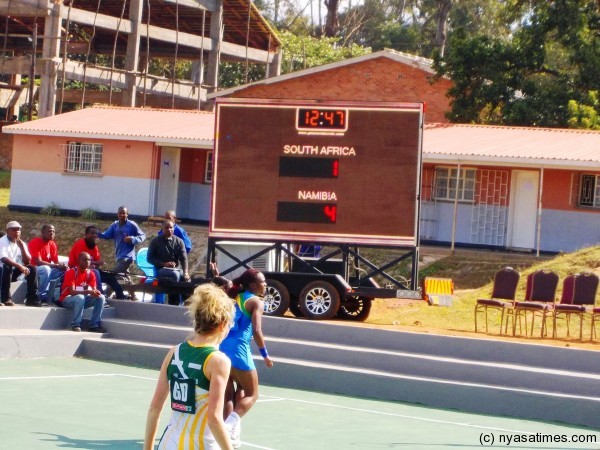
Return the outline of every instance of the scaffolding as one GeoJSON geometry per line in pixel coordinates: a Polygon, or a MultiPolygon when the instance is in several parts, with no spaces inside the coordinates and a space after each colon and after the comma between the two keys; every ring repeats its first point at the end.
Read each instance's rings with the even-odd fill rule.
{"type": "Polygon", "coordinates": [[[280,40],[252,2],[246,0],[0,0],[0,37],[3,41],[0,63],[0,76],[12,78],[6,83],[13,86],[21,75],[38,80],[40,86],[36,94],[38,117],[46,117],[62,111],[63,103],[84,104],[98,103],[133,107],[140,106],[185,109],[211,109],[212,105],[206,102],[207,95],[218,90],[219,63],[223,61],[245,63],[247,71],[249,64],[266,65],[265,76],[277,76],[280,72],[280,40]],[[188,80],[177,76],[177,63],[184,60],[191,61],[203,73],[193,73],[188,80]],[[166,61],[170,73],[151,75],[148,68],[150,59],[166,61]],[[66,89],[66,81],[72,85],[66,89]]]}

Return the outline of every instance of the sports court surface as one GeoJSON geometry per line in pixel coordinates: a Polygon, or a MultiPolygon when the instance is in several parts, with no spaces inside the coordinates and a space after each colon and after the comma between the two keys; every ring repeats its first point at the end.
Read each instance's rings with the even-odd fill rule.
{"type": "MultiPolygon", "coordinates": [[[[471,449],[481,447],[552,449],[600,449],[600,431],[564,425],[472,414],[396,403],[339,396],[265,386],[261,388],[261,399],[243,420],[242,449],[310,450],[315,449],[471,449]],[[564,442],[549,443],[547,435],[564,442]],[[572,443],[574,437],[588,443],[572,443]]],[[[158,371],[72,358],[45,359],[0,359],[0,449],[23,450],[62,449],[141,449],[146,413],[156,382],[158,371]]],[[[165,406],[158,435],[162,433],[170,410],[165,406]]],[[[599,410],[589,414],[600,414],[599,410]]]]}

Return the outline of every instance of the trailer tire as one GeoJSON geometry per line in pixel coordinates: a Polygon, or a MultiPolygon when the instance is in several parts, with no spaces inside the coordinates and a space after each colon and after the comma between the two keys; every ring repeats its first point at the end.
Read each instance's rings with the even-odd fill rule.
{"type": "Polygon", "coordinates": [[[364,322],[369,316],[372,304],[372,299],[370,298],[357,296],[348,298],[343,302],[341,304],[337,315],[339,319],[357,321],[364,322]]]}
{"type": "Polygon", "coordinates": [[[333,318],[338,312],[340,305],[340,295],[333,285],[327,282],[317,280],[306,285],[302,290],[299,297],[299,306],[301,311],[307,318],[315,320],[324,320],[333,318]]]}
{"type": "Polygon", "coordinates": [[[290,297],[288,289],[280,282],[272,279],[267,279],[266,282],[267,285],[266,292],[263,298],[264,306],[264,314],[268,316],[283,316],[287,310],[290,304],[290,297]]]}

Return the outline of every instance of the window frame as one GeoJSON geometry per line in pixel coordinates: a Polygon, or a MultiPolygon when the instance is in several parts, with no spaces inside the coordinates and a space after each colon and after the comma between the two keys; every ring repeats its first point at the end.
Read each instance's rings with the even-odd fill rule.
{"type": "Polygon", "coordinates": [[[80,142],[76,141],[71,141],[64,145],[65,149],[64,162],[64,173],[75,175],[85,175],[98,176],[102,175],[103,149],[103,144],[99,143],[80,142]],[[76,151],[79,154],[75,155],[76,151]]]}
{"type": "Polygon", "coordinates": [[[579,185],[577,201],[577,205],[583,208],[587,208],[600,209],[600,174],[582,173],[579,179],[579,185]],[[584,180],[590,179],[589,183],[584,180]]]}
{"type": "Polygon", "coordinates": [[[213,167],[214,158],[214,151],[209,149],[206,153],[205,163],[204,180],[204,184],[208,184],[212,183],[214,171],[214,165],[213,167]]]}
{"type": "MultiPolygon", "coordinates": [[[[435,168],[434,182],[432,196],[435,201],[455,201],[456,193],[456,174],[459,167],[453,166],[440,166],[435,168]],[[443,191],[445,195],[440,195],[441,190],[440,181],[445,180],[443,191]],[[447,173],[442,178],[440,174],[443,170],[447,173]]],[[[459,193],[457,201],[461,203],[474,203],[476,195],[477,169],[472,167],[461,167],[458,183],[458,191],[459,193]],[[470,192],[470,196],[464,195],[470,192]],[[468,174],[473,176],[467,177],[468,174]]]]}

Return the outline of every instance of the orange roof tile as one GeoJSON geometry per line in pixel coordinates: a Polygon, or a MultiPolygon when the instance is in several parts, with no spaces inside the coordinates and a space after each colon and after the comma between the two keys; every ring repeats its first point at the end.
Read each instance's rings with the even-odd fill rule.
{"type": "Polygon", "coordinates": [[[425,127],[423,142],[423,160],[429,162],[455,162],[493,164],[505,164],[509,163],[522,166],[551,166],[559,168],[580,167],[600,169],[600,131],[568,129],[561,129],[452,124],[432,124],[425,127]]]}
{"type": "Polygon", "coordinates": [[[4,127],[2,132],[16,134],[107,139],[128,139],[178,145],[205,147],[212,147],[214,139],[214,113],[201,111],[148,109],[112,107],[92,107],[19,124],[4,127]]]}

